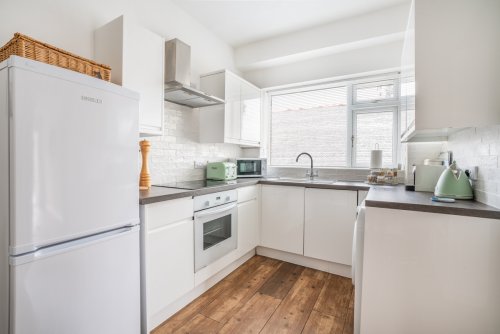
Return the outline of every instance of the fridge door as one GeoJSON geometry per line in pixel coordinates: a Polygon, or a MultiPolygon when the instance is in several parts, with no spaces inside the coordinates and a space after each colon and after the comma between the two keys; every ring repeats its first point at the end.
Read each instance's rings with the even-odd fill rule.
{"type": "Polygon", "coordinates": [[[140,304],[139,227],[137,226],[48,248],[32,254],[11,257],[11,334],[68,334],[108,333],[133,334],[140,333],[140,304]]]}
{"type": "Polygon", "coordinates": [[[11,209],[10,253],[14,255],[32,251],[40,247],[105,231],[121,226],[139,223],[138,194],[138,116],[139,104],[136,94],[106,82],[44,64],[26,61],[30,68],[14,67],[9,68],[10,137],[11,209]]]}

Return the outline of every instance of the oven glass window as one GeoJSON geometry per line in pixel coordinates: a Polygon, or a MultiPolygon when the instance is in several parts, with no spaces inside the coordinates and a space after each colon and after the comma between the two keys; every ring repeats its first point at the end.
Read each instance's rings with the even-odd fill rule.
{"type": "Polygon", "coordinates": [[[203,224],[203,249],[205,250],[231,237],[231,214],[222,217],[214,220],[212,220],[203,224]]]}
{"type": "Polygon", "coordinates": [[[251,161],[238,161],[238,174],[241,175],[257,175],[261,173],[261,161],[259,160],[255,160],[251,161]]]}

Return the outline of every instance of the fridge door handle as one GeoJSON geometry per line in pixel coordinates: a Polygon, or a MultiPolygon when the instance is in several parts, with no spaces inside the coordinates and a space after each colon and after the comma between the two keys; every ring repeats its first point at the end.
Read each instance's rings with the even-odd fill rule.
{"type": "Polygon", "coordinates": [[[134,226],[128,226],[97,234],[86,237],[52,245],[40,248],[35,251],[15,256],[11,256],[9,260],[10,265],[15,266],[31,262],[51,256],[77,249],[84,246],[118,237],[126,233],[137,232],[140,228],[139,224],[134,226]]]}

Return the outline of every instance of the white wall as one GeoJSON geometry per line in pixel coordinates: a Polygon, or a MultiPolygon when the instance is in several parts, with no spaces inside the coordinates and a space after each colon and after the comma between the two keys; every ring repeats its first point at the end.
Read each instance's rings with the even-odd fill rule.
{"type": "Polygon", "coordinates": [[[197,86],[200,74],[224,68],[235,70],[233,55],[233,49],[218,38],[171,1],[167,0],[130,0],[126,1],[114,0],[53,0],[49,1],[29,0],[0,0],[0,45],[6,43],[17,31],[87,58],[93,58],[93,31],[113,19],[123,14],[135,19],[142,25],[167,39],[178,38],[192,46],[192,80],[197,86]]]}
{"type": "Polygon", "coordinates": [[[263,88],[366,72],[382,70],[401,66],[400,62],[404,36],[409,12],[409,2],[381,10],[341,20],[304,30],[272,38],[236,48],[235,53],[236,66],[242,71],[245,78],[263,88]]]}
{"type": "Polygon", "coordinates": [[[357,49],[322,57],[274,67],[243,72],[243,76],[248,80],[258,86],[263,88],[314,80],[366,72],[381,70],[398,67],[400,66],[400,59],[402,47],[402,41],[397,41],[391,43],[372,46],[367,48],[357,49]]]}
{"type": "Polygon", "coordinates": [[[270,63],[278,62],[282,64],[292,62],[298,57],[321,56],[355,48],[361,48],[373,43],[385,43],[396,38],[403,39],[408,17],[410,2],[365,14],[344,19],[260,41],[239,47],[235,49],[236,64],[243,71],[254,70],[266,66],[270,63]]]}

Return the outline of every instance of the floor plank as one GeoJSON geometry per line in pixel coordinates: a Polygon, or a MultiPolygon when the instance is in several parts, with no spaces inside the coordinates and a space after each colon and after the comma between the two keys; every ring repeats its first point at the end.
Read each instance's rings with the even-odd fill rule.
{"type": "Polygon", "coordinates": [[[256,293],[227,323],[219,333],[237,333],[242,334],[259,333],[278,306],[282,300],[260,293],[256,293]]]}
{"type": "Polygon", "coordinates": [[[353,334],[354,330],[353,331],[354,325],[354,310],[352,307],[347,313],[347,315],[343,331],[343,334],[353,334]]]}
{"type": "Polygon", "coordinates": [[[196,334],[207,334],[218,333],[222,326],[223,325],[198,313],[192,320],[188,322],[178,330],[174,333],[179,334],[183,333],[196,334]]]}
{"type": "Polygon", "coordinates": [[[324,284],[324,279],[327,275],[321,272],[306,268],[302,273],[297,281],[264,328],[261,333],[267,333],[271,334],[280,333],[301,333],[319,295],[324,284]]]}
{"type": "Polygon", "coordinates": [[[304,267],[289,263],[285,263],[287,262],[281,264],[277,270],[265,284],[261,288],[259,292],[279,299],[283,299],[288,293],[297,280],[304,269],[304,267]]]}
{"type": "Polygon", "coordinates": [[[355,291],[354,287],[353,287],[350,300],[349,304],[349,308],[351,309],[354,308],[355,291]]]}
{"type": "Polygon", "coordinates": [[[319,333],[353,334],[354,291],[349,279],[308,268],[260,256],[254,256],[226,277],[154,330],[153,334],[188,333],[319,333]]]}
{"type": "Polygon", "coordinates": [[[265,260],[252,273],[248,272],[244,279],[232,281],[232,284],[223,291],[208,305],[202,309],[200,313],[212,319],[224,324],[242,307],[244,303],[248,301],[269,278],[277,269],[276,263],[265,260]]]}
{"type": "Polygon", "coordinates": [[[328,315],[321,314],[321,313],[314,310],[311,313],[302,333],[305,334],[343,334],[344,325],[345,319],[340,318],[328,315]]]}
{"type": "Polygon", "coordinates": [[[315,310],[323,314],[329,315],[341,318],[345,318],[348,309],[352,294],[352,281],[348,278],[330,274],[326,283],[322,290],[320,295],[314,307],[315,310]]]}

